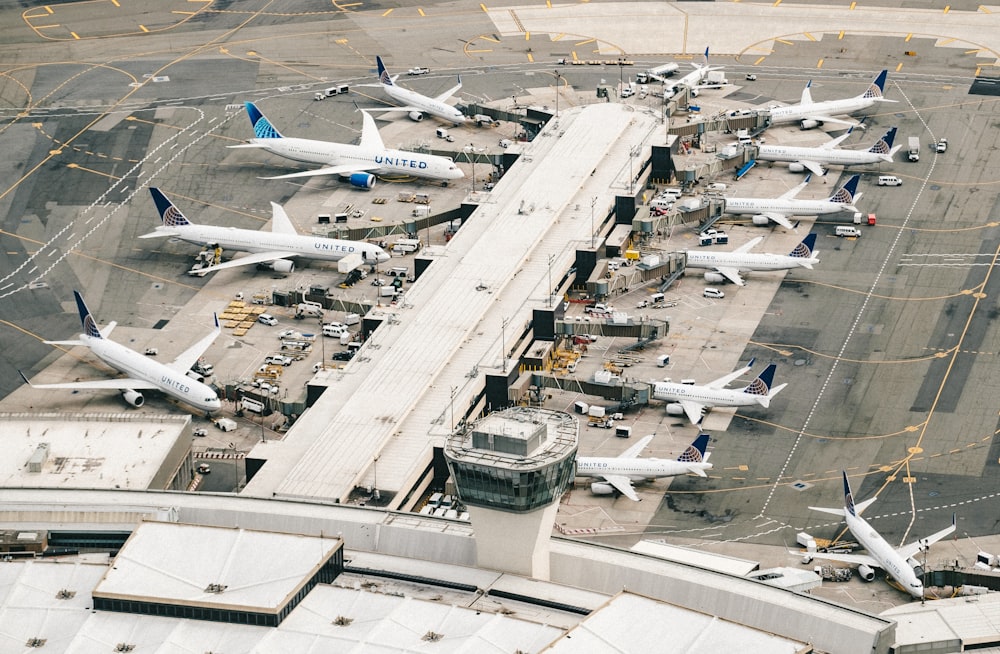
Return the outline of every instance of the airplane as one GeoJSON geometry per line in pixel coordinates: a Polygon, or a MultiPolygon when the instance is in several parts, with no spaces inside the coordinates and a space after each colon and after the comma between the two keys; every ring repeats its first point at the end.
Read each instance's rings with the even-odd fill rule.
{"type": "Polygon", "coordinates": [[[172,237],[197,245],[249,252],[252,254],[228,262],[190,270],[189,274],[201,275],[224,269],[253,264],[262,264],[278,272],[292,272],[295,265],[289,258],[294,257],[324,261],[337,261],[352,254],[359,254],[365,264],[373,265],[389,260],[391,256],[378,246],[364,242],[325,238],[298,234],[282,207],[272,201],[272,223],[270,232],[247,229],[194,224],[156,187],[149,188],[162,223],[155,231],[138,237],[142,239],[172,237]]]}
{"type": "Polygon", "coordinates": [[[691,89],[691,95],[695,98],[698,94],[698,89],[705,86],[717,86],[703,84],[706,74],[711,71],[716,70],[720,70],[724,67],[718,66],[713,67],[708,65],[709,48],[706,47],[703,57],[703,64],[691,63],[695,70],[675,80],[664,82],[664,98],[668,99],[676,94],[678,87],[684,85],[691,89]]]}
{"type": "Polygon", "coordinates": [[[183,352],[170,364],[162,364],[108,338],[117,323],[113,321],[102,329],[98,327],[96,320],[87,307],[81,294],[73,291],[84,331],[77,340],[63,341],[45,341],[46,344],[72,346],[82,345],[88,347],[100,360],[128,377],[105,380],[32,385],[22,371],[18,371],[25,383],[35,389],[63,389],[86,390],[112,389],[121,391],[124,400],[130,405],[137,408],[143,406],[145,400],[140,390],[158,390],[208,413],[217,412],[221,407],[221,402],[215,390],[187,374],[191,368],[214,341],[221,331],[217,315],[214,317],[214,330],[183,352]]]}
{"type": "Polygon", "coordinates": [[[836,147],[850,135],[850,131],[818,147],[797,147],[770,145],[759,145],[756,160],[779,162],[789,162],[789,171],[794,172],[802,172],[807,169],[818,175],[826,175],[823,165],[839,165],[846,166],[884,162],[892,162],[894,154],[903,146],[892,146],[898,128],[892,127],[866,151],[841,149],[836,147]]]}
{"type": "Polygon", "coordinates": [[[285,179],[325,175],[339,175],[347,178],[352,186],[368,189],[374,187],[376,174],[406,175],[446,182],[464,177],[463,171],[457,167],[451,158],[385,148],[373,118],[362,110],[363,126],[359,145],[284,137],[252,102],[244,102],[255,136],[246,143],[227,147],[234,148],[256,148],[296,161],[323,166],[318,169],[264,178],[269,179],[285,179]]]}
{"type": "Polygon", "coordinates": [[[876,77],[865,92],[852,98],[817,102],[812,101],[810,89],[811,79],[807,84],[802,94],[800,103],[781,107],[770,107],[768,111],[772,124],[799,121],[801,129],[811,129],[826,123],[835,123],[854,127],[860,122],[850,119],[840,119],[833,116],[849,114],[866,109],[880,102],[896,102],[883,97],[888,70],[883,70],[876,77]]]}
{"type": "Polygon", "coordinates": [[[703,277],[710,283],[721,283],[728,280],[739,286],[744,286],[745,282],[740,275],[741,271],[763,271],[786,270],[802,267],[812,269],[819,261],[815,256],[819,254],[815,248],[817,233],[809,233],[787,256],[767,253],[753,253],[749,251],[764,238],[758,237],[730,252],[723,252],[698,249],[686,251],[686,268],[708,268],[703,277]]]}
{"type": "Polygon", "coordinates": [[[710,454],[705,453],[710,435],[702,433],[677,459],[638,458],[638,455],[655,436],[648,435],[617,457],[576,457],[576,476],[599,478],[604,480],[591,483],[591,491],[596,495],[608,495],[616,490],[633,501],[639,501],[632,482],[694,473],[702,477],[707,477],[705,471],[714,467],[708,460],[710,454]]]}
{"type": "Polygon", "coordinates": [[[854,203],[863,195],[856,192],[860,175],[854,175],[846,182],[829,198],[817,200],[796,200],[795,196],[807,185],[812,175],[808,175],[802,183],[777,198],[739,198],[733,197],[725,199],[725,213],[737,215],[752,215],[753,225],[764,226],[772,221],[788,229],[794,229],[793,224],[788,220],[788,216],[816,216],[847,211],[858,213],[854,203]]]}
{"type": "MultiPolygon", "coordinates": [[[[865,581],[872,581],[875,575],[874,568],[881,568],[914,598],[923,599],[924,591],[922,580],[923,570],[919,563],[912,557],[919,552],[927,550],[930,546],[956,530],[956,519],[954,513],[951,525],[932,535],[895,549],[881,537],[860,515],[878,496],[855,505],[846,472],[842,470],[844,489],[844,508],[808,507],[812,510],[843,516],[849,530],[868,554],[845,554],[809,551],[805,555],[804,562],[810,562],[813,557],[834,561],[858,564],[858,572],[865,581]]],[[[790,552],[797,555],[802,552],[790,552]]]]}
{"type": "Polygon", "coordinates": [[[637,83],[645,84],[650,81],[665,82],[667,77],[672,77],[678,70],[680,66],[676,63],[666,63],[644,71],[637,74],[637,83]]]}
{"type": "Polygon", "coordinates": [[[457,126],[463,124],[467,119],[459,109],[444,102],[462,87],[460,75],[456,86],[441,94],[432,98],[394,84],[399,75],[393,76],[389,75],[380,56],[376,56],[379,82],[385,92],[395,101],[403,103],[403,107],[380,108],[374,110],[381,111],[407,111],[410,119],[418,122],[422,120],[425,114],[450,122],[457,126]]]}
{"type": "Polygon", "coordinates": [[[654,383],[653,398],[667,402],[666,410],[669,415],[686,415],[693,425],[701,422],[705,409],[715,407],[734,407],[760,405],[767,408],[772,398],[788,385],[782,384],[772,388],[773,378],[777,364],[771,364],[757,377],[743,389],[726,389],[726,385],[750,370],[756,359],[751,359],[747,366],[704,385],[698,385],[665,381],[654,383]]]}

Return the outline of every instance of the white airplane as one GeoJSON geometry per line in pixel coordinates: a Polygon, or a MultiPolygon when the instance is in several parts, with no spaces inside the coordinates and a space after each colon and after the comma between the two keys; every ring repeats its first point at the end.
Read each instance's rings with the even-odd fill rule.
{"type": "Polygon", "coordinates": [[[460,76],[456,86],[433,98],[399,86],[395,82],[398,77],[389,75],[380,56],[376,57],[379,81],[384,91],[394,100],[404,105],[400,107],[374,109],[380,111],[407,111],[409,118],[415,121],[422,121],[425,114],[450,122],[457,126],[463,124],[467,119],[459,109],[445,102],[460,89],[462,85],[460,76]]]}
{"type": "Polygon", "coordinates": [[[751,215],[753,224],[759,226],[764,226],[772,221],[788,229],[794,229],[793,224],[788,220],[788,216],[804,216],[811,217],[848,211],[858,213],[854,203],[863,195],[856,192],[860,175],[854,175],[846,182],[829,198],[817,200],[798,200],[794,197],[809,184],[810,174],[802,183],[777,198],[738,198],[734,197],[725,199],[725,213],[736,215],[751,215]]]}
{"type": "Polygon", "coordinates": [[[888,70],[883,70],[873,81],[865,92],[852,98],[817,102],[812,101],[810,89],[811,81],[807,84],[802,94],[800,103],[782,107],[770,107],[768,111],[773,124],[798,121],[802,129],[810,129],[826,123],[834,123],[856,127],[860,122],[850,119],[835,118],[835,116],[842,116],[866,109],[880,102],[896,102],[883,97],[888,70]]]}
{"type": "Polygon", "coordinates": [[[675,80],[665,82],[664,93],[664,98],[668,99],[676,93],[678,87],[684,85],[691,89],[691,95],[695,98],[698,94],[698,89],[707,86],[715,86],[703,84],[707,73],[714,70],[720,70],[724,67],[718,66],[713,67],[708,65],[709,48],[706,47],[703,57],[703,64],[691,63],[695,70],[675,80]]]}
{"type": "Polygon", "coordinates": [[[390,260],[390,255],[378,246],[364,242],[325,238],[298,234],[282,207],[272,202],[272,223],[270,232],[236,228],[194,224],[157,188],[151,186],[150,191],[162,223],[154,232],[138,236],[142,239],[171,237],[205,247],[222,248],[253,253],[228,262],[191,270],[189,274],[203,275],[207,273],[229,268],[261,263],[278,272],[292,272],[295,266],[289,259],[293,257],[323,261],[338,261],[349,255],[359,254],[364,264],[372,265],[390,260]]]}
{"type": "Polygon", "coordinates": [[[758,147],[756,159],[766,161],[789,162],[789,171],[794,172],[802,172],[807,169],[816,175],[826,175],[825,165],[835,165],[848,166],[886,162],[891,163],[894,155],[902,146],[893,144],[897,128],[892,127],[866,151],[841,149],[837,146],[850,135],[850,131],[818,147],[797,147],[770,145],[762,145],[758,147]]]}
{"type": "Polygon", "coordinates": [[[591,483],[591,492],[597,495],[606,495],[617,491],[634,501],[639,501],[633,486],[633,482],[693,473],[706,478],[705,471],[714,467],[708,461],[710,454],[705,454],[709,438],[709,434],[700,434],[692,444],[676,459],[639,458],[638,455],[655,436],[648,435],[617,457],[576,457],[576,476],[598,478],[605,480],[591,483]]]}
{"type": "MultiPolygon", "coordinates": [[[[956,530],[955,514],[950,526],[928,537],[894,549],[861,516],[862,512],[876,500],[877,496],[855,505],[846,472],[842,470],[844,487],[844,508],[840,509],[816,507],[810,509],[844,517],[847,527],[868,554],[843,554],[808,551],[804,557],[805,562],[811,561],[813,557],[834,561],[858,564],[859,575],[866,581],[872,581],[875,575],[874,568],[881,568],[914,598],[921,599],[925,595],[922,581],[923,570],[919,563],[912,557],[956,530]]],[[[798,555],[802,552],[791,552],[798,555]]]]}
{"type": "Polygon", "coordinates": [[[743,389],[726,389],[726,385],[750,370],[755,360],[751,359],[747,366],[704,385],[697,385],[665,381],[654,383],[653,398],[667,402],[666,410],[669,415],[686,415],[692,424],[698,424],[702,419],[705,409],[713,407],[734,407],[760,405],[767,408],[772,398],[788,385],[782,384],[772,388],[773,378],[777,364],[771,364],[757,377],[743,389]]]}
{"type": "Polygon", "coordinates": [[[78,340],[64,341],[44,341],[50,345],[87,346],[101,361],[129,377],[105,380],[33,385],[20,370],[22,380],[34,389],[58,389],[89,390],[110,389],[119,390],[127,403],[137,408],[145,404],[141,390],[158,390],[208,413],[218,411],[221,407],[220,399],[213,389],[186,374],[221,332],[217,315],[213,331],[190,347],[169,364],[162,364],[108,338],[117,323],[113,321],[101,330],[79,292],[73,291],[84,330],[78,340]]]}
{"type": "Polygon", "coordinates": [[[463,171],[457,167],[451,158],[389,149],[385,147],[374,121],[367,112],[362,111],[363,127],[359,145],[283,137],[251,101],[245,104],[256,138],[229,148],[258,148],[279,156],[305,163],[322,165],[319,169],[270,177],[264,179],[285,179],[325,175],[339,175],[347,178],[353,186],[368,189],[375,185],[375,174],[415,176],[445,182],[464,177],[463,171]]]}
{"type": "Polygon", "coordinates": [[[809,233],[787,256],[767,253],[753,253],[749,251],[764,238],[758,237],[731,252],[723,252],[698,249],[686,251],[686,268],[708,269],[704,274],[705,280],[711,283],[721,283],[727,280],[739,286],[746,285],[739,272],[786,270],[802,267],[812,269],[819,261],[815,256],[819,253],[815,249],[816,233],[809,233]]]}
{"type": "Polygon", "coordinates": [[[678,63],[667,63],[644,71],[637,74],[637,81],[644,84],[651,80],[659,82],[665,82],[668,77],[672,77],[679,69],[678,63]]]}

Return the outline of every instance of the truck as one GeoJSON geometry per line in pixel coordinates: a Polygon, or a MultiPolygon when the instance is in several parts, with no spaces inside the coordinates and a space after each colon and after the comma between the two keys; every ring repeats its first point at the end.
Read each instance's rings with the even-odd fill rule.
{"type": "Polygon", "coordinates": [[[305,301],[297,305],[295,311],[294,318],[301,320],[308,316],[313,317],[323,317],[323,308],[321,304],[314,302],[305,301]]]}
{"type": "Polygon", "coordinates": [[[727,85],[728,81],[725,75],[724,71],[714,70],[707,73],[704,80],[703,85],[710,87],[717,87],[727,85]]]}
{"type": "Polygon", "coordinates": [[[347,94],[349,90],[349,86],[346,84],[340,84],[325,89],[315,93],[314,98],[315,101],[321,101],[328,97],[332,97],[338,95],[347,94]]]}
{"type": "Polygon", "coordinates": [[[919,161],[920,140],[919,137],[912,136],[908,138],[907,155],[908,161],[913,162],[919,161]]]}
{"type": "Polygon", "coordinates": [[[636,77],[636,81],[641,84],[646,84],[652,81],[660,81],[675,74],[679,68],[678,63],[668,63],[637,73],[636,77]]]}

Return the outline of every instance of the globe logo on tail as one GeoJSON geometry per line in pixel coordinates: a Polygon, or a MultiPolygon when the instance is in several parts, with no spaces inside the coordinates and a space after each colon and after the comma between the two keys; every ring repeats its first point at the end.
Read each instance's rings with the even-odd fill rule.
{"type": "Polygon", "coordinates": [[[791,257],[802,258],[808,258],[811,253],[808,247],[804,243],[800,242],[793,250],[790,255],[791,257]]]}
{"type": "Polygon", "coordinates": [[[383,69],[382,73],[380,75],[379,79],[381,84],[388,85],[392,85],[392,81],[390,76],[387,71],[383,69]]]}
{"type": "Polygon", "coordinates": [[[693,445],[689,445],[687,449],[677,458],[677,461],[685,463],[701,463],[703,460],[701,452],[693,445]]]}
{"type": "Polygon", "coordinates": [[[751,382],[746,388],[744,392],[749,394],[764,395],[768,395],[768,388],[765,382],[758,377],[751,382]]]}
{"type": "Polygon", "coordinates": [[[881,154],[888,154],[890,150],[889,146],[884,139],[880,139],[870,150],[872,153],[881,154]]]}
{"type": "Polygon", "coordinates": [[[83,327],[85,335],[95,338],[102,338],[99,330],[92,316],[88,313],[83,320],[83,327]]]}
{"type": "Polygon", "coordinates": [[[280,135],[274,127],[269,122],[266,118],[262,117],[253,126],[256,138],[280,138],[280,135]]]}
{"type": "Polygon", "coordinates": [[[848,512],[852,516],[856,516],[855,506],[852,493],[848,492],[845,496],[845,506],[848,512]]]}
{"type": "Polygon", "coordinates": [[[872,83],[862,97],[865,98],[882,98],[882,92],[878,85],[874,83],[872,83]]]}
{"type": "Polygon", "coordinates": [[[842,187],[830,198],[830,202],[839,203],[850,203],[853,199],[852,195],[846,188],[842,187]]]}
{"type": "Polygon", "coordinates": [[[189,223],[180,211],[174,205],[170,205],[164,212],[163,217],[163,222],[165,226],[177,226],[188,225],[189,223]]]}

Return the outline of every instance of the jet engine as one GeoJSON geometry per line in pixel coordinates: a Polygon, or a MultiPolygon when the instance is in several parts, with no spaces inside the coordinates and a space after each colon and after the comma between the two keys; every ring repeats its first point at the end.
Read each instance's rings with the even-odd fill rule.
{"type": "Polygon", "coordinates": [[[684,415],[684,410],[682,405],[678,403],[668,403],[666,406],[666,410],[667,414],[677,416],[684,415]]]}
{"type": "Polygon", "coordinates": [[[859,564],[858,571],[859,576],[865,581],[869,582],[873,581],[875,577],[875,573],[874,569],[867,565],[863,564],[859,564]]]}
{"type": "Polygon", "coordinates": [[[796,173],[800,173],[804,172],[805,168],[801,163],[791,162],[788,167],[790,172],[796,173]]]}
{"type": "Polygon", "coordinates": [[[349,182],[352,186],[365,189],[370,189],[376,184],[376,178],[373,174],[367,173],[354,173],[349,176],[349,182]]]}
{"type": "Polygon", "coordinates": [[[593,482],[591,485],[591,492],[595,495],[608,495],[613,494],[615,489],[611,484],[604,482],[593,482]]]}
{"type": "Polygon", "coordinates": [[[423,113],[419,111],[412,111],[407,114],[411,120],[418,122],[422,121],[424,117],[423,113]]]}
{"type": "Polygon", "coordinates": [[[822,122],[817,120],[811,119],[803,119],[800,124],[801,130],[807,130],[812,129],[818,127],[822,122]]]}
{"type": "Polygon", "coordinates": [[[753,225],[758,226],[767,226],[770,221],[768,215],[759,214],[752,217],[752,221],[753,225]]]}
{"type": "Polygon", "coordinates": [[[691,88],[690,90],[690,94],[692,97],[696,97],[700,94],[697,88],[691,88]]]}
{"type": "Polygon", "coordinates": [[[725,282],[725,278],[722,274],[714,272],[704,272],[704,278],[707,282],[720,284],[725,282]]]}
{"type": "Polygon", "coordinates": [[[282,273],[289,273],[294,271],[295,265],[293,261],[281,259],[270,262],[257,263],[257,268],[261,270],[271,270],[282,273]]]}
{"type": "Polygon", "coordinates": [[[144,402],[144,398],[142,394],[133,390],[124,390],[122,393],[122,397],[127,403],[136,408],[143,406],[144,402]]]}

